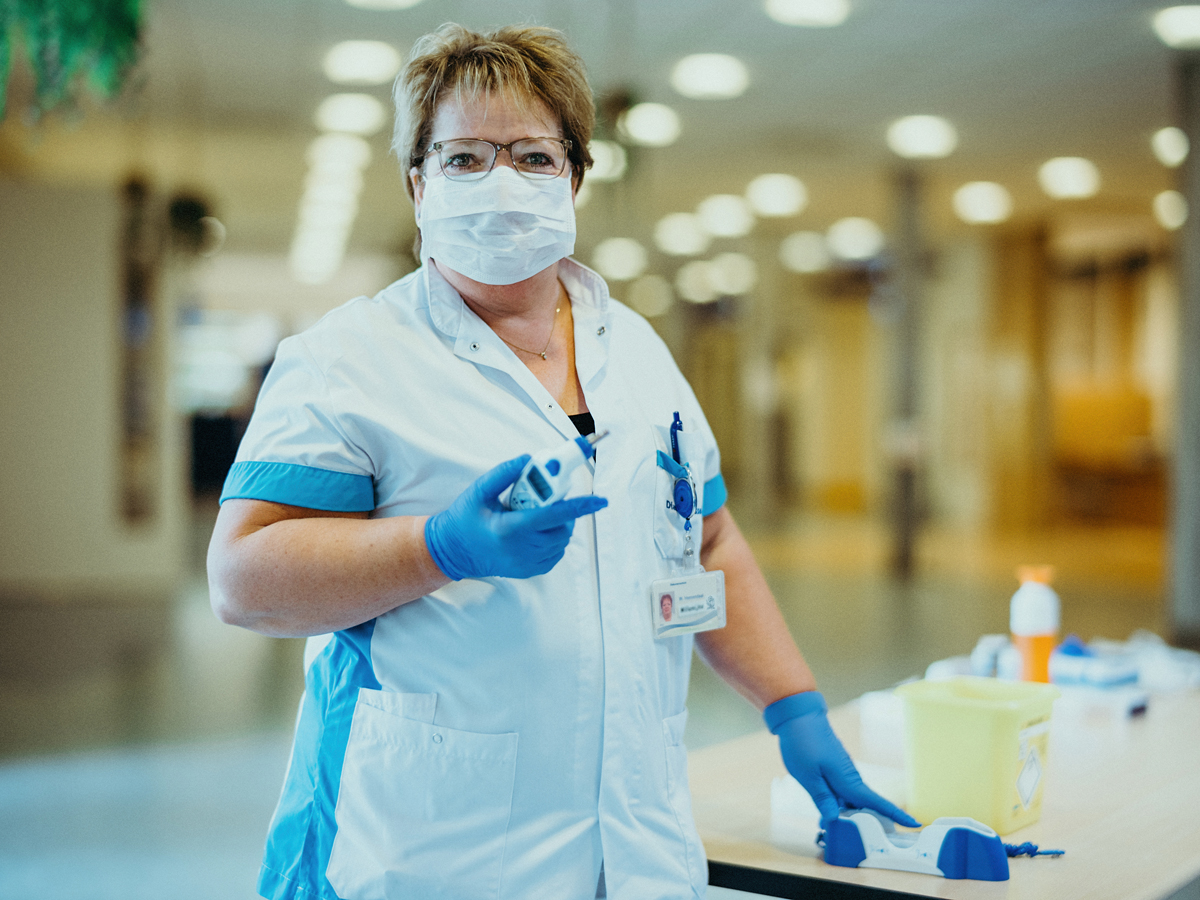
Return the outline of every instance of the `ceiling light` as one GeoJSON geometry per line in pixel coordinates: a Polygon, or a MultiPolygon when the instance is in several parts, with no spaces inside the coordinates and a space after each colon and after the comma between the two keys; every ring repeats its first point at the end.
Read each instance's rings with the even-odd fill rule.
{"type": "Polygon", "coordinates": [[[944,158],[954,150],[958,142],[956,130],[948,121],[940,117],[931,115],[912,115],[895,120],[889,127],[887,133],[887,144],[899,156],[912,159],[925,159],[944,158]]]}
{"type": "Polygon", "coordinates": [[[339,84],[353,84],[376,85],[390,82],[399,71],[402,61],[400,54],[395,48],[385,42],[370,40],[347,40],[334,45],[326,54],[322,63],[325,74],[332,81],[339,84]]]}
{"type": "Polygon", "coordinates": [[[1060,157],[1049,160],[1039,168],[1038,179],[1043,189],[1049,196],[1059,199],[1091,197],[1098,192],[1100,181],[1098,168],[1089,160],[1079,157],[1060,157]]]}
{"type": "Polygon", "coordinates": [[[850,8],[848,0],[766,0],[764,6],[769,17],[782,24],[809,27],[832,27],[841,24],[849,14],[850,8]]]}
{"type": "Polygon", "coordinates": [[[766,217],[785,217],[795,215],[802,211],[807,204],[808,198],[806,187],[801,180],[789,174],[765,174],[757,177],[750,182],[746,192],[746,197],[754,213],[766,217]]]}
{"type": "Polygon", "coordinates": [[[654,239],[657,247],[666,254],[681,256],[697,255],[704,252],[710,244],[711,237],[701,225],[697,216],[689,213],[674,213],[663,217],[655,226],[654,239]]]}
{"type": "Polygon", "coordinates": [[[757,268],[753,260],[745,254],[734,252],[718,254],[709,264],[708,275],[713,288],[721,295],[738,296],[748,293],[754,286],[757,281],[757,268]]]}
{"type": "Polygon", "coordinates": [[[1185,223],[1188,215],[1188,205],[1186,199],[1180,192],[1173,190],[1168,190],[1160,193],[1154,198],[1153,209],[1155,217],[1161,226],[1168,230],[1176,230],[1185,223]]]}
{"type": "Polygon", "coordinates": [[[747,200],[739,196],[728,194],[717,194],[704,199],[697,207],[697,217],[702,228],[709,234],[715,237],[739,237],[747,234],[753,229],[754,217],[747,200]]]}
{"type": "Polygon", "coordinates": [[[385,112],[382,103],[370,95],[358,93],[334,94],[322,101],[316,113],[315,122],[320,130],[330,132],[340,132],[361,135],[370,135],[378,132],[385,122],[385,112]]]}
{"type": "Polygon", "coordinates": [[[1001,223],[1010,216],[1012,209],[1012,198],[1008,191],[1000,184],[984,181],[966,183],[956,191],[953,197],[953,206],[956,213],[964,222],[975,224],[1001,223]]]}
{"type": "Polygon", "coordinates": [[[639,242],[630,238],[615,237],[604,240],[596,247],[593,256],[593,262],[598,272],[607,278],[619,281],[634,279],[643,272],[647,263],[647,252],[639,242]]]}
{"type": "Polygon", "coordinates": [[[839,220],[830,227],[827,234],[827,243],[832,253],[843,260],[858,261],[871,259],[883,249],[884,237],[879,227],[871,220],[859,217],[849,217],[839,220]]]}
{"type": "Polygon", "coordinates": [[[307,153],[307,161],[314,170],[340,170],[365,168],[370,162],[372,154],[370,146],[363,138],[350,134],[331,132],[316,137],[309,145],[307,153]]]}
{"type": "Polygon", "coordinates": [[[711,281],[709,269],[709,263],[702,261],[692,261],[682,266],[676,274],[675,285],[676,290],[683,299],[689,302],[702,304],[717,300],[718,294],[711,281]]]}
{"type": "Polygon", "coordinates": [[[312,227],[317,230],[336,230],[351,227],[357,212],[357,199],[354,195],[330,196],[310,196],[307,192],[302,201],[298,218],[300,226],[304,228],[312,227]]]}
{"type": "Polygon", "coordinates": [[[800,231],[789,235],[781,242],[779,254],[780,261],[788,270],[799,273],[810,273],[822,271],[829,267],[830,257],[824,236],[814,231],[800,231]]]}
{"type": "Polygon", "coordinates": [[[1172,168],[1179,166],[1186,158],[1190,149],[1189,140],[1185,132],[1173,125],[1159,130],[1153,135],[1151,143],[1154,154],[1163,165],[1172,168]]]}
{"type": "Polygon", "coordinates": [[[587,145],[593,158],[593,166],[587,171],[587,177],[602,182],[618,181],[624,174],[627,167],[627,155],[624,147],[615,142],[602,140],[593,140],[587,145]]]}
{"type": "Polygon", "coordinates": [[[705,53],[686,56],[677,62],[672,69],[670,79],[671,86],[683,96],[695,99],[725,99],[740,96],[748,87],[749,77],[746,67],[741,61],[730,55],[715,53],[705,53]]]}
{"type": "Polygon", "coordinates": [[[337,197],[346,196],[357,197],[362,185],[362,179],[361,174],[354,170],[339,172],[316,170],[310,170],[305,180],[305,197],[337,197]]]}
{"type": "Polygon", "coordinates": [[[414,6],[421,2],[421,0],[344,0],[349,5],[363,9],[378,10],[383,10],[406,9],[414,6]]]}
{"type": "Polygon", "coordinates": [[[628,292],[629,303],[635,311],[648,318],[656,317],[666,312],[673,303],[673,293],[670,283],[663,277],[651,274],[642,276],[633,281],[628,292]]]}
{"type": "Polygon", "coordinates": [[[618,131],[634,143],[655,147],[668,146],[678,139],[681,128],[678,116],[672,108],[658,103],[638,103],[622,113],[618,120],[618,131]]]}
{"type": "Polygon", "coordinates": [[[1184,5],[1162,9],[1154,15],[1153,24],[1155,30],[1162,41],[1169,46],[1177,48],[1193,48],[1200,47],[1200,6],[1192,5],[1184,5]]]}

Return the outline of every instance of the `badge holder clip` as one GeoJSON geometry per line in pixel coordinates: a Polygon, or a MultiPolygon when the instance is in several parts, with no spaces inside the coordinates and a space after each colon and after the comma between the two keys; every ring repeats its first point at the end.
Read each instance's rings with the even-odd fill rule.
{"type": "Polygon", "coordinates": [[[699,512],[696,508],[696,491],[690,468],[680,460],[677,434],[683,427],[679,413],[675,412],[670,428],[671,456],[658,450],[658,465],[674,479],[671,503],[671,509],[683,519],[684,547],[681,558],[674,562],[677,572],[673,577],[654,581],[651,586],[652,614],[655,637],[659,639],[677,635],[712,630],[724,627],[727,622],[723,571],[705,572],[699,560],[699,553],[693,542],[692,516],[699,512]]]}

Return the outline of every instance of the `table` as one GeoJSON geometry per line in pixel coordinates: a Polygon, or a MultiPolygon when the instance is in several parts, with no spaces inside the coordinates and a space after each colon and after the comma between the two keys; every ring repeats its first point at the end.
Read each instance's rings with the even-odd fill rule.
{"type": "MultiPolygon", "coordinates": [[[[1028,842],[1067,851],[1062,858],[1010,859],[1010,879],[1005,882],[954,880],[897,871],[843,868],[825,864],[814,841],[818,825],[815,817],[786,833],[771,835],[771,779],[785,775],[774,738],[764,730],[688,754],[693,810],[710,864],[710,883],[779,897],[882,898],[913,895],[966,900],[1149,900],[1166,897],[1200,877],[1200,692],[1192,692],[1151,697],[1148,711],[1136,719],[1096,713],[1060,715],[1059,700],[1054,711],[1041,820],[1002,837],[1006,843],[1028,842]]],[[[859,700],[830,711],[832,726],[856,761],[873,762],[861,739],[859,700]]]]}

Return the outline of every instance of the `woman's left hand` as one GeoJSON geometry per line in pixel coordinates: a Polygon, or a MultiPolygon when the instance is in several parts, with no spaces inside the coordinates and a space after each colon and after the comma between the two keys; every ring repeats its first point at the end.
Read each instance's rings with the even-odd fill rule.
{"type": "Polygon", "coordinates": [[[444,511],[430,518],[425,525],[425,538],[430,554],[440,569],[451,579],[494,576],[525,578],[546,573],[562,558],[573,532],[575,519],[607,507],[607,499],[591,495],[563,500],[538,509],[508,510],[499,501],[500,494],[516,481],[530,457],[526,454],[499,465],[476,480],[444,511]]]}

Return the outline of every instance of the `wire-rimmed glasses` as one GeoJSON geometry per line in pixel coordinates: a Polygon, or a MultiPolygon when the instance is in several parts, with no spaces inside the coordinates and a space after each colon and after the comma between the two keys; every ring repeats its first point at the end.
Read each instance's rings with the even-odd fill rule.
{"type": "Polygon", "coordinates": [[[472,181],[484,178],[494,167],[499,151],[507,149],[516,172],[529,179],[551,179],[560,176],[566,169],[571,140],[547,137],[529,137],[506,143],[496,143],[480,139],[455,139],[434,143],[425,156],[436,156],[441,172],[448,178],[459,181],[472,181]]]}

